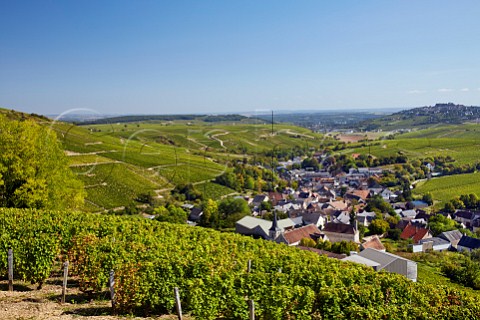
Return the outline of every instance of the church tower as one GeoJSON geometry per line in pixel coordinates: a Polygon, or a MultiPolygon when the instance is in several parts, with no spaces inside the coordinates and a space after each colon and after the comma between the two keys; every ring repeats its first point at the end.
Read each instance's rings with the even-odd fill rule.
{"type": "Polygon", "coordinates": [[[274,211],[274,217],[271,228],[269,230],[269,234],[270,240],[275,240],[282,232],[281,228],[279,226],[278,228],[277,214],[275,210],[274,211]]]}

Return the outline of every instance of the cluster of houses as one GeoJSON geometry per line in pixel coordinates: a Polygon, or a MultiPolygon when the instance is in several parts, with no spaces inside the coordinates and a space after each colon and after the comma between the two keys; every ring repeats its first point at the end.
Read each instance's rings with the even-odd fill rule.
{"type": "MultiPolygon", "coordinates": [[[[315,171],[302,169],[288,170],[284,167],[291,164],[285,163],[282,168],[278,168],[284,179],[297,181],[299,186],[297,190],[288,187],[282,192],[271,192],[250,197],[243,197],[248,201],[253,213],[238,220],[235,227],[237,233],[293,246],[298,246],[302,249],[312,251],[335,258],[366,265],[376,270],[383,270],[399,273],[414,281],[416,280],[416,263],[409,260],[387,252],[380,239],[383,235],[376,235],[361,239],[359,229],[361,225],[368,228],[372,221],[377,218],[377,213],[366,210],[368,200],[376,195],[391,204],[400,219],[396,225],[390,225],[390,228],[399,229],[401,239],[410,240],[411,252],[422,252],[452,250],[469,251],[480,248],[480,240],[463,235],[459,230],[443,232],[434,238],[428,227],[429,214],[423,209],[429,205],[423,201],[398,202],[398,198],[403,194],[399,191],[393,191],[376,183],[370,177],[381,178],[383,173],[382,168],[359,168],[333,175],[326,171],[315,171]],[[332,243],[344,241],[357,243],[361,251],[352,253],[348,256],[311,248],[301,247],[300,242],[305,238],[317,241],[328,241],[332,243]],[[273,221],[263,219],[268,212],[265,207],[271,208],[274,213],[273,221]],[[285,218],[278,219],[277,214],[285,218]]],[[[447,218],[454,219],[464,227],[475,231],[480,228],[480,212],[460,210],[453,215],[445,214],[447,218]]],[[[193,224],[201,218],[202,210],[189,205],[189,221],[193,224]]],[[[388,217],[388,213],[383,213],[384,218],[388,217]]]]}
{"type": "MultiPolygon", "coordinates": [[[[423,209],[429,205],[421,201],[406,202],[396,202],[401,193],[393,191],[377,184],[369,185],[368,178],[372,176],[381,177],[381,171],[375,168],[354,170],[332,177],[326,172],[311,172],[304,170],[293,170],[288,174],[301,183],[298,190],[287,189],[284,193],[273,192],[256,196],[251,199],[252,215],[240,219],[236,224],[236,232],[242,234],[273,241],[291,246],[299,246],[303,238],[333,242],[350,241],[360,244],[360,253],[353,252],[348,257],[310,248],[309,250],[347,261],[364,264],[375,269],[399,273],[414,281],[416,280],[416,262],[388,253],[377,235],[360,239],[359,224],[367,227],[377,217],[376,213],[365,210],[366,204],[371,197],[378,195],[391,204],[400,220],[393,228],[400,229],[400,239],[411,240],[411,252],[421,252],[455,250],[473,250],[480,247],[480,240],[463,235],[459,230],[448,231],[434,237],[428,227],[429,216],[423,209]],[[273,222],[262,219],[261,203],[271,201],[275,213],[273,222]],[[289,217],[277,220],[277,212],[289,217]],[[352,210],[356,213],[353,220],[351,214],[352,210]]],[[[458,211],[453,215],[446,215],[464,226],[473,230],[480,227],[480,212],[466,211],[458,211]]]]}

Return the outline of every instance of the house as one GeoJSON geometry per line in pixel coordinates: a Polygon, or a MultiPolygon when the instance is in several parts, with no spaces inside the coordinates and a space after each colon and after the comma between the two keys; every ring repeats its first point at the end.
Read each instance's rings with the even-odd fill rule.
{"type": "Polygon", "coordinates": [[[252,205],[256,207],[260,206],[262,202],[267,202],[269,201],[269,197],[266,195],[256,195],[253,199],[251,203],[252,203],[252,205]]]}
{"type": "Polygon", "coordinates": [[[401,211],[401,214],[400,212],[401,217],[405,218],[414,219],[416,217],[417,213],[416,211],[412,209],[413,210],[405,210],[401,211]]]}
{"type": "Polygon", "coordinates": [[[414,282],[416,282],[417,276],[417,263],[412,261],[390,253],[384,252],[372,248],[368,248],[358,253],[342,259],[342,261],[348,261],[363,264],[371,267],[377,271],[383,270],[403,275],[414,282]]]}
{"type": "Polygon", "coordinates": [[[203,210],[199,208],[193,207],[190,211],[188,218],[188,221],[194,222],[196,223],[200,221],[201,217],[203,214],[203,210]]]}
{"type": "Polygon", "coordinates": [[[364,242],[360,245],[360,249],[363,250],[370,248],[378,250],[384,252],[386,251],[385,247],[384,247],[379,238],[377,235],[372,236],[367,238],[364,238],[364,242]]]}
{"type": "Polygon", "coordinates": [[[363,211],[365,212],[357,213],[356,215],[358,223],[363,225],[367,227],[376,216],[376,214],[375,212],[371,212],[363,211]]]}
{"type": "Polygon", "coordinates": [[[307,238],[312,239],[316,241],[320,236],[320,231],[317,226],[312,224],[291,230],[286,231],[281,234],[274,240],[279,243],[284,243],[290,246],[294,246],[298,245],[303,238],[307,238]]]}
{"type": "Polygon", "coordinates": [[[478,218],[480,218],[480,212],[476,211],[464,210],[458,210],[455,212],[455,216],[454,220],[465,225],[467,227],[471,227],[474,220],[478,218]]]}
{"type": "Polygon", "coordinates": [[[346,193],[345,195],[345,199],[357,200],[359,202],[366,202],[369,197],[370,199],[370,191],[368,190],[355,190],[352,192],[346,193]]]}
{"type": "Polygon", "coordinates": [[[359,231],[353,226],[341,223],[334,223],[330,222],[326,223],[322,231],[329,239],[331,242],[350,241],[354,242],[359,243],[359,231]]]}
{"type": "MultiPolygon", "coordinates": [[[[246,216],[241,219],[235,223],[236,233],[246,235],[253,236],[257,238],[270,239],[270,235],[269,231],[273,223],[274,222],[250,216],[246,216]]],[[[297,223],[298,222],[288,218],[276,221],[276,226],[278,232],[281,233],[287,230],[294,228],[297,223]]]]}
{"type": "Polygon", "coordinates": [[[302,221],[304,225],[312,224],[315,225],[320,228],[323,228],[326,222],[326,216],[319,212],[313,212],[301,210],[297,210],[299,211],[291,211],[289,215],[290,219],[291,218],[301,217],[303,221],[302,221]]]}
{"type": "Polygon", "coordinates": [[[437,236],[450,242],[452,248],[457,248],[458,243],[463,236],[463,234],[458,230],[454,230],[450,231],[443,232],[437,236]]]}
{"type": "Polygon", "coordinates": [[[411,246],[412,248],[412,252],[416,253],[417,252],[439,251],[447,251],[451,247],[451,243],[448,241],[442,238],[438,237],[433,237],[431,238],[425,239],[418,241],[418,244],[415,244],[411,246]]]}
{"type": "Polygon", "coordinates": [[[398,196],[393,192],[391,190],[387,188],[385,188],[380,194],[383,199],[384,200],[386,201],[395,200],[398,196]]]}
{"type": "Polygon", "coordinates": [[[471,252],[471,251],[476,249],[480,249],[480,239],[473,238],[465,235],[463,235],[457,245],[457,250],[460,251],[467,251],[471,252]]]}
{"type": "Polygon", "coordinates": [[[412,239],[415,244],[417,244],[420,240],[425,239],[432,238],[432,235],[429,229],[410,223],[409,223],[402,232],[400,236],[403,239],[412,239]]]}
{"type": "Polygon", "coordinates": [[[350,224],[350,213],[346,211],[342,211],[337,214],[332,215],[332,220],[335,224],[336,223],[350,224]]]}

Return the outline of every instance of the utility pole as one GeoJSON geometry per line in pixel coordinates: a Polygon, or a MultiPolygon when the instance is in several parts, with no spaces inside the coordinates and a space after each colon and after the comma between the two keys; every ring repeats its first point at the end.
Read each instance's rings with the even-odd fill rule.
{"type": "Polygon", "coordinates": [[[274,123],[273,116],[274,118],[273,111],[272,109],[271,124],[271,128],[272,126],[271,133],[273,137],[274,131],[274,123]]]}

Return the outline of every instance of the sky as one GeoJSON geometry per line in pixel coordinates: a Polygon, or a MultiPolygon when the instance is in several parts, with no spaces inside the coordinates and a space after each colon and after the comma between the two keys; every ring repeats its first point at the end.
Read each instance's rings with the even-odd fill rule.
{"type": "Polygon", "coordinates": [[[44,114],[57,114],[77,108],[89,108],[105,114],[130,114],[215,113],[272,110],[326,110],[413,107],[449,102],[480,106],[480,0],[458,0],[386,1],[220,0],[185,1],[179,0],[112,0],[52,1],[0,0],[0,107],[44,114]]]}

